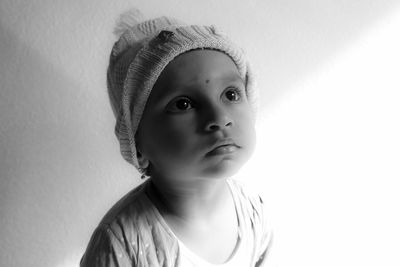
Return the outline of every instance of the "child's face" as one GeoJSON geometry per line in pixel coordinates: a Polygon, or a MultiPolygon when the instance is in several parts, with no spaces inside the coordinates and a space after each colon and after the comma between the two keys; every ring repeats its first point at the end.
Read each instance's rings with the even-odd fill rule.
{"type": "Polygon", "coordinates": [[[209,50],[197,50],[180,55],[168,64],[158,79],[150,95],[137,132],[137,144],[138,150],[144,157],[150,161],[150,175],[156,178],[171,179],[182,182],[188,179],[228,177],[236,172],[249,158],[254,149],[255,141],[254,118],[245,93],[245,85],[233,61],[228,56],[221,52],[209,50]]]}

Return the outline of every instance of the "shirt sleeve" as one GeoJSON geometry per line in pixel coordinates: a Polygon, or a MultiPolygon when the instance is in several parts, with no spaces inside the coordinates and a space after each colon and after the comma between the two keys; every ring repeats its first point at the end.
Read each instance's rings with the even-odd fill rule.
{"type": "Polygon", "coordinates": [[[85,253],[82,258],[80,263],[80,267],[130,267],[137,266],[134,264],[134,260],[129,257],[123,245],[120,240],[116,237],[112,230],[109,226],[99,226],[95,231],[92,236],[85,253]]]}
{"type": "Polygon", "coordinates": [[[258,259],[255,265],[256,267],[263,266],[264,266],[267,257],[266,257],[270,249],[272,242],[272,238],[273,234],[270,219],[269,214],[267,210],[266,205],[263,200],[261,196],[260,195],[259,199],[261,206],[260,213],[261,225],[262,233],[261,242],[258,259]]]}

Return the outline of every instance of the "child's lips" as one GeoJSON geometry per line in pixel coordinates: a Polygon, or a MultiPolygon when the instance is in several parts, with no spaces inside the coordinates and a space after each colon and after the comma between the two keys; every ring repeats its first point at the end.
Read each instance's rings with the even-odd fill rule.
{"type": "Polygon", "coordinates": [[[236,152],[239,148],[238,146],[234,145],[230,144],[232,145],[225,145],[219,146],[215,148],[209,152],[206,154],[210,156],[216,155],[220,155],[229,154],[236,152]]]}
{"type": "Polygon", "coordinates": [[[240,147],[231,139],[230,138],[226,139],[219,140],[212,146],[212,150],[207,153],[208,156],[221,155],[235,153],[240,147]]]}

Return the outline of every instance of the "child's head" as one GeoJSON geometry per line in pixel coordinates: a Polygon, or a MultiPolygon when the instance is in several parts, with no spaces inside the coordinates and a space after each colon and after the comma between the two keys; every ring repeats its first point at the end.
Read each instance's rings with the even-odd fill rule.
{"type": "Polygon", "coordinates": [[[108,83],[109,93],[114,112],[117,118],[116,133],[121,145],[121,152],[125,159],[141,171],[153,175],[161,175],[175,178],[191,176],[208,177],[232,175],[249,157],[254,147],[255,137],[254,131],[255,95],[252,76],[241,49],[238,48],[212,26],[188,26],[174,19],[164,17],[139,23],[130,15],[138,13],[125,13],[125,30],[114,46],[111,56],[108,72],[108,83]]]}

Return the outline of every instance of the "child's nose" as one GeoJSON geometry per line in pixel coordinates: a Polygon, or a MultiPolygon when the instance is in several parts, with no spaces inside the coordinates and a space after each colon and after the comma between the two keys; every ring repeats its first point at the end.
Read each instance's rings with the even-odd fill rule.
{"type": "Polygon", "coordinates": [[[208,131],[215,131],[223,129],[226,127],[228,127],[232,126],[233,122],[230,115],[220,107],[210,107],[207,112],[207,119],[205,125],[205,130],[208,131]]]}

